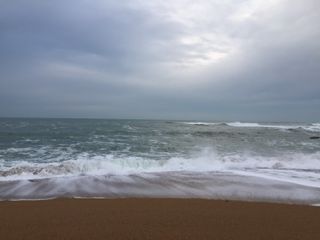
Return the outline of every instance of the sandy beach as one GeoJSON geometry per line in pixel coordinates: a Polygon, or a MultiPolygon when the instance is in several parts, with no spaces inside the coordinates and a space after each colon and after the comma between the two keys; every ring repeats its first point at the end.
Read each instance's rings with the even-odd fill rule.
{"type": "Polygon", "coordinates": [[[319,221],[320,217],[320,208],[311,206],[280,204],[226,201],[191,199],[145,199],[63,199],[39,201],[6,201],[0,202],[0,239],[17,239],[33,240],[58,239],[169,239],[256,239],[311,239],[320,239],[319,221]]]}

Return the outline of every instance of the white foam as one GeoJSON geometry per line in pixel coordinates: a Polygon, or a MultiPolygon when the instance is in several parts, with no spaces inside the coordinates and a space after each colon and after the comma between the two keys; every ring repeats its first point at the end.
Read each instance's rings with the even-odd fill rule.
{"type": "Polygon", "coordinates": [[[306,204],[315,204],[319,203],[320,189],[303,186],[249,176],[244,176],[215,172],[209,172],[200,174],[187,172],[167,172],[165,173],[148,173],[136,175],[120,176],[116,175],[102,176],[84,176],[44,179],[33,181],[20,181],[0,182],[0,200],[29,199],[47,199],[61,197],[65,198],[70,197],[100,198],[139,197],[168,198],[172,197],[177,198],[207,198],[236,200],[255,201],[267,201],[306,204]]]}
{"type": "Polygon", "coordinates": [[[257,123],[251,123],[235,122],[231,122],[229,123],[225,123],[229,126],[236,127],[262,127],[264,126],[257,123]]]}
{"type": "Polygon", "coordinates": [[[311,187],[320,188],[320,177],[319,173],[307,173],[302,171],[290,170],[281,170],[273,171],[269,169],[249,169],[245,170],[235,170],[231,171],[232,173],[244,176],[250,176],[273,180],[284,182],[297,184],[299,185],[311,187]]]}
{"type": "Polygon", "coordinates": [[[15,148],[13,147],[5,149],[0,149],[0,153],[5,153],[3,154],[12,153],[23,153],[33,150],[31,147],[15,148]]]}
{"type": "Polygon", "coordinates": [[[75,159],[48,163],[33,163],[24,161],[16,162],[12,166],[5,165],[5,161],[0,161],[0,180],[32,179],[54,177],[85,175],[105,175],[109,174],[118,175],[122,175],[161,172],[180,172],[184,171],[199,172],[217,171],[230,172],[236,172],[244,175],[251,174],[290,181],[301,184],[320,187],[320,152],[310,154],[296,153],[289,153],[274,157],[258,156],[249,153],[235,154],[225,156],[217,154],[213,149],[205,148],[202,152],[188,158],[176,157],[160,160],[155,160],[139,157],[117,156],[111,155],[90,156],[87,154],[80,154],[75,159]]]}
{"type": "Polygon", "coordinates": [[[307,131],[318,132],[320,132],[320,123],[307,124],[303,125],[294,125],[288,124],[290,125],[269,124],[252,123],[240,122],[228,122],[230,123],[225,123],[229,126],[236,127],[240,127],[259,128],[266,128],[285,129],[285,130],[292,129],[303,129],[307,131]]]}
{"type": "Polygon", "coordinates": [[[320,132],[320,123],[313,123],[311,126],[303,127],[305,130],[310,131],[316,132],[320,132]]]}
{"type": "Polygon", "coordinates": [[[244,127],[253,128],[270,128],[286,130],[291,129],[302,129],[307,131],[316,132],[320,132],[320,123],[304,124],[266,124],[247,122],[229,122],[225,123],[219,122],[181,122],[184,124],[200,126],[211,126],[224,124],[228,126],[235,127],[244,127]]]}

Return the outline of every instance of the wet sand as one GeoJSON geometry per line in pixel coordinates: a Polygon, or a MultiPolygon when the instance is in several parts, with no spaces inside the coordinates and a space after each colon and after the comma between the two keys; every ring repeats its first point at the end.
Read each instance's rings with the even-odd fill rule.
{"type": "Polygon", "coordinates": [[[6,201],[0,202],[0,239],[8,240],[13,239],[35,240],[56,239],[74,239],[78,240],[85,239],[140,239],[197,239],[239,239],[252,239],[256,240],[263,239],[269,240],[274,239],[311,239],[320,239],[320,208],[308,206],[279,204],[191,199],[148,199],[63,199],[40,201],[22,201],[12,202],[6,201]]]}

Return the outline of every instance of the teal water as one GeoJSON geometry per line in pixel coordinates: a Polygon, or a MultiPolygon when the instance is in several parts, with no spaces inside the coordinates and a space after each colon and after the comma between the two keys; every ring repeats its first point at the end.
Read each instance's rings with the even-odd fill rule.
{"type": "Polygon", "coordinates": [[[320,138],[320,123],[275,123],[201,122],[133,120],[54,119],[7,119],[0,119],[0,181],[23,179],[48,178],[69,176],[98,175],[106,175],[110,174],[123,175],[134,173],[162,172],[206,172],[210,171],[233,172],[238,174],[260,176],[294,182],[302,184],[320,187],[320,138]]]}

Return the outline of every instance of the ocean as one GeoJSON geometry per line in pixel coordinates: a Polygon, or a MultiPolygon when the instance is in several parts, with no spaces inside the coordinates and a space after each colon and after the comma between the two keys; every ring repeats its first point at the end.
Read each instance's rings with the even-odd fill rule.
{"type": "Polygon", "coordinates": [[[209,122],[138,120],[69,119],[39,119],[1,118],[0,123],[0,199],[40,199],[62,197],[190,197],[295,202],[313,204],[320,203],[320,123],[289,123],[209,122]]]}

